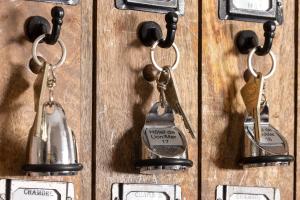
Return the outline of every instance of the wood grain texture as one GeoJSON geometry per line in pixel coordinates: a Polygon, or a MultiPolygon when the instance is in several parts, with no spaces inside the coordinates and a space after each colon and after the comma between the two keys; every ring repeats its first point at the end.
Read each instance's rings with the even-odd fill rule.
{"type": "MultiPolygon", "coordinates": [[[[156,89],[141,77],[141,71],[146,64],[150,64],[149,48],[143,47],[137,39],[136,31],[139,24],[144,21],[152,20],[160,23],[165,32],[164,15],[146,13],[134,11],[122,11],[114,8],[114,1],[98,1],[97,18],[97,120],[97,156],[96,160],[97,167],[96,171],[97,189],[96,199],[111,199],[111,187],[113,183],[121,182],[130,183],[140,183],[181,184],[183,191],[183,199],[198,200],[198,153],[197,142],[187,135],[189,146],[190,159],[194,161],[195,166],[187,172],[169,175],[151,176],[139,175],[134,168],[134,163],[138,158],[140,143],[140,135],[145,119],[145,114],[149,111],[151,104],[158,100],[156,89]]],[[[179,19],[176,42],[181,52],[181,59],[180,66],[176,69],[175,74],[185,108],[196,130],[197,127],[198,109],[198,87],[197,83],[198,71],[198,1],[186,0],[186,15],[179,19]]],[[[158,56],[159,62],[164,64],[173,63],[173,53],[168,50],[158,50],[157,56],[161,53],[165,56],[158,56]]],[[[183,123],[177,119],[177,126],[184,131],[183,123]]]]}
{"type": "Polygon", "coordinates": [[[295,150],[296,159],[295,168],[296,166],[295,173],[295,182],[296,180],[295,187],[295,195],[294,193],[295,198],[293,199],[297,200],[300,199],[300,156],[299,158],[300,152],[300,120],[299,122],[300,116],[300,96],[299,98],[300,90],[300,74],[299,76],[300,68],[300,53],[299,49],[300,43],[300,20],[299,22],[300,16],[299,10],[300,8],[300,1],[296,0],[295,2],[295,6],[297,10],[295,18],[296,20],[295,28],[297,28],[296,33],[295,35],[299,37],[295,39],[295,43],[297,46],[297,54],[298,52],[297,62],[295,66],[297,69],[296,73],[297,72],[296,76],[297,80],[297,87],[296,85],[297,96],[296,100],[297,100],[297,119],[296,123],[297,127],[296,134],[297,138],[295,138],[295,143],[297,146],[295,150]]]}
{"type": "MultiPolygon", "coordinates": [[[[202,200],[210,200],[214,199],[216,186],[226,184],[232,185],[265,186],[278,187],[281,192],[282,199],[293,199],[293,164],[288,167],[271,167],[247,169],[243,170],[237,167],[238,160],[241,155],[241,143],[243,135],[243,123],[245,108],[240,93],[240,89],[245,83],[243,79],[243,74],[246,69],[246,56],[238,53],[234,46],[234,36],[241,30],[255,30],[260,38],[261,43],[263,43],[263,33],[262,24],[251,23],[232,21],[219,21],[217,14],[217,1],[202,0],[202,14],[202,40],[203,42],[202,51],[202,146],[201,171],[202,175],[201,179],[202,183],[201,194],[202,200]]],[[[295,7],[293,1],[285,1],[284,4],[285,21],[283,26],[278,27],[274,44],[272,50],[277,54],[278,68],[274,76],[267,81],[267,95],[270,106],[270,119],[272,124],[281,131],[288,141],[291,155],[294,151],[294,120],[293,116],[295,105],[294,99],[295,95],[293,87],[295,83],[295,73],[294,66],[295,62],[294,27],[294,19],[295,7]]],[[[269,58],[258,58],[254,65],[259,66],[264,66],[264,68],[256,68],[265,72],[270,64],[269,58]]]]}
{"type": "Polygon", "coordinates": [[[81,161],[84,166],[84,168],[81,174],[81,199],[88,200],[93,199],[92,194],[92,187],[93,189],[92,180],[93,175],[92,172],[92,125],[93,85],[93,32],[93,0],[85,0],[81,2],[81,67],[80,65],[81,72],[80,76],[81,80],[81,89],[80,87],[81,95],[81,131],[80,135],[81,145],[80,151],[81,161]]]}
{"type": "MultiPolygon", "coordinates": [[[[25,177],[21,169],[25,162],[25,157],[27,138],[35,116],[34,108],[33,85],[36,75],[30,72],[26,66],[31,54],[32,44],[25,39],[23,28],[25,20],[31,16],[38,15],[46,17],[51,22],[51,10],[53,4],[40,3],[29,1],[14,0],[16,1],[1,1],[0,19],[0,30],[1,34],[0,41],[1,72],[2,76],[0,82],[0,127],[1,131],[0,136],[0,176],[8,178],[34,179],[53,180],[59,181],[62,180],[71,181],[75,184],[76,190],[76,199],[80,199],[82,181],[80,175],[72,177],[44,177],[37,178],[25,177]]],[[[81,10],[80,6],[72,7],[68,6],[64,6],[65,12],[66,13],[62,30],[61,38],[66,44],[68,51],[67,59],[65,64],[61,68],[57,69],[57,86],[55,90],[55,99],[62,104],[65,110],[69,126],[73,129],[76,136],[79,148],[81,137],[80,131],[88,125],[81,126],[81,75],[80,66],[81,50],[80,46],[81,38],[81,10]]],[[[39,50],[44,57],[50,62],[54,62],[58,60],[60,56],[58,46],[40,45],[39,50]]]]}

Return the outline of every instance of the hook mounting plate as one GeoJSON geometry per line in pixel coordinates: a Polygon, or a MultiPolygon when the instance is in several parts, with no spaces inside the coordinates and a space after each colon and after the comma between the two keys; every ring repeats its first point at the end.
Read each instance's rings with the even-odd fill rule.
{"type": "Polygon", "coordinates": [[[138,36],[140,40],[144,45],[149,47],[153,45],[156,41],[162,38],[162,31],[158,23],[151,21],[147,21],[149,22],[143,22],[138,28],[138,36]]]}
{"type": "Polygon", "coordinates": [[[36,38],[40,37],[39,36],[50,32],[51,28],[49,23],[48,20],[43,17],[39,16],[34,16],[29,18],[28,18],[25,23],[25,27],[24,28],[25,34],[30,42],[34,42],[36,38]]]}

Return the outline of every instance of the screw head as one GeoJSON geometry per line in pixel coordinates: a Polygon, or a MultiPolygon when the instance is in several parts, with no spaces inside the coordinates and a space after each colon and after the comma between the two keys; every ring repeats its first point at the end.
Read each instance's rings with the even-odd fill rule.
{"type": "Polygon", "coordinates": [[[155,69],[153,65],[149,64],[150,65],[146,65],[143,70],[142,75],[143,73],[143,77],[146,81],[151,82],[155,81],[157,78],[159,74],[159,71],[155,69]]]}

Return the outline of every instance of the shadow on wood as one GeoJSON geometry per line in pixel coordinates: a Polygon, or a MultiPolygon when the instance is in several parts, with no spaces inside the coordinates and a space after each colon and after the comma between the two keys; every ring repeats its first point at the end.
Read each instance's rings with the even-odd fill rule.
{"type": "Polygon", "coordinates": [[[15,118],[19,109],[23,105],[17,102],[17,101],[21,95],[28,89],[30,85],[28,81],[24,77],[24,67],[20,66],[12,68],[15,70],[11,73],[8,84],[5,89],[3,97],[4,97],[0,103],[0,109],[1,119],[4,119],[1,123],[0,152],[0,176],[15,176],[24,174],[21,169],[22,165],[25,163],[26,153],[26,146],[18,136],[16,132],[19,128],[15,124],[15,118]]]}
{"type": "Polygon", "coordinates": [[[140,157],[140,151],[141,139],[140,134],[145,122],[145,114],[143,111],[146,106],[148,111],[148,100],[151,99],[152,94],[153,90],[153,86],[143,79],[140,75],[140,70],[135,72],[138,76],[137,80],[135,84],[135,90],[137,95],[140,102],[133,104],[132,114],[133,118],[132,120],[134,125],[131,129],[127,130],[123,136],[116,145],[116,149],[114,150],[113,157],[112,166],[115,171],[125,173],[139,173],[135,168],[135,163],[140,157]]]}
{"type": "Polygon", "coordinates": [[[216,160],[214,161],[216,165],[220,168],[229,169],[243,169],[239,165],[239,161],[241,154],[242,150],[243,138],[242,136],[244,135],[243,131],[244,113],[239,113],[236,109],[237,95],[239,94],[239,90],[236,83],[239,77],[231,77],[231,81],[230,85],[228,89],[228,93],[224,99],[224,114],[228,116],[228,125],[224,130],[218,142],[218,150],[216,160]]]}

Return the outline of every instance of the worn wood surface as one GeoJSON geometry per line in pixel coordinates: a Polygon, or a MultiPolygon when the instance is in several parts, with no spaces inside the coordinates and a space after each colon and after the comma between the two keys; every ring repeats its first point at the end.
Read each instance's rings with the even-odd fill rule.
{"type": "Polygon", "coordinates": [[[297,45],[296,49],[297,57],[295,68],[297,69],[296,71],[297,81],[296,90],[297,92],[295,100],[297,100],[297,108],[296,113],[297,111],[296,122],[296,127],[297,129],[295,133],[296,133],[295,144],[296,145],[295,152],[296,157],[295,174],[295,198],[296,200],[300,199],[300,156],[299,158],[300,152],[300,120],[299,122],[300,116],[300,96],[299,98],[300,90],[300,74],[299,76],[300,68],[300,53],[299,49],[300,43],[300,20],[299,22],[300,16],[299,10],[300,8],[300,1],[296,0],[295,3],[296,10],[296,14],[295,29],[296,29],[295,36],[299,36],[296,38],[295,43],[297,45]]]}
{"type": "MultiPolygon", "coordinates": [[[[82,179],[81,175],[73,177],[53,177],[37,178],[25,177],[21,169],[25,162],[25,154],[28,134],[33,122],[35,116],[34,107],[33,85],[36,75],[29,71],[26,65],[31,55],[31,50],[32,44],[25,39],[23,29],[25,20],[31,16],[37,15],[44,16],[51,22],[51,9],[54,5],[43,3],[17,0],[15,1],[0,1],[0,35],[1,33],[0,42],[1,73],[0,88],[0,127],[1,131],[0,136],[0,177],[34,179],[61,180],[72,181],[76,187],[76,199],[82,199],[80,195],[82,186],[87,178],[82,179]]],[[[81,77],[80,63],[85,64],[84,60],[81,62],[81,49],[79,44],[81,43],[81,6],[76,7],[64,7],[66,13],[62,30],[61,38],[67,46],[68,52],[66,63],[62,67],[57,69],[57,86],[55,90],[55,99],[62,104],[65,110],[69,125],[73,129],[76,136],[79,147],[85,147],[83,149],[79,148],[79,152],[86,153],[90,152],[88,138],[82,146],[80,141],[88,136],[90,127],[89,122],[84,122],[81,128],[81,116],[85,117],[86,121],[89,120],[87,115],[90,111],[89,108],[81,108],[81,97],[88,94],[81,93],[81,82],[83,87],[88,87],[85,83],[80,81],[81,77]],[[80,134],[83,129],[82,133],[87,135],[85,137],[80,134]]],[[[41,45],[39,49],[42,55],[50,62],[54,62],[58,60],[60,55],[60,51],[58,46],[41,45]]],[[[85,168],[84,174],[89,174],[89,168],[85,168]]],[[[89,75],[83,70],[83,74],[86,79],[89,75]]],[[[84,165],[87,161],[89,155],[85,155],[84,165]]],[[[91,103],[87,99],[85,103],[91,103]]],[[[91,59],[83,56],[82,57],[86,59],[91,59]]],[[[85,92],[89,92],[88,88],[85,92]]]]}
{"type": "MultiPolygon", "coordinates": [[[[202,24],[202,39],[203,43],[202,48],[202,100],[201,104],[202,108],[202,131],[201,183],[201,200],[210,200],[214,199],[215,191],[216,186],[225,184],[236,185],[261,186],[279,187],[282,199],[293,199],[294,191],[294,165],[287,167],[274,167],[256,168],[243,170],[237,167],[237,163],[240,156],[243,133],[243,123],[245,108],[239,91],[245,83],[243,79],[243,74],[246,69],[246,57],[238,53],[234,46],[234,38],[238,31],[247,29],[256,31],[260,38],[260,43],[263,43],[263,33],[262,24],[218,20],[217,11],[217,1],[202,0],[202,24]]],[[[287,138],[291,154],[294,154],[294,133],[295,124],[294,117],[295,101],[294,103],[295,93],[294,89],[295,83],[295,46],[294,41],[295,5],[295,1],[285,1],[284,4],[285,21],[283,26],[278,27],[274,44],[272,50],[276,53],[278,62],[278,67],[273,77],[267,80],[266,87],[268,100],[270,107],[270,119],[272,124],[287,138]]],[[[256,69],[266,72],[270,63],[269,58],[256,58],[255,66],[262,66],[256,69]]]]}
{"type": "Polygon", "coordinates": [[[80,67],[81,71],[80,78],[81,85],[80,89],[81,93],[81,102],[80,109],[81,107],[80,124],[81,124],[80,141],[81,148],[80,149],[80,155],[81,161],[84,166],[84,169],[81,173],[81,186],[81,198],[79,199],[89,200],[93,199],[93,172],[92,161],[93,163],[92,154],[92,136],[93,132],[92,129],[92,125],[93,85],[93,44],[93,0],[85,0],[81,2],[81,54],[80,67]]]}
{"type": "MultiPolygon", "coordinates": [[[[145,65],[150,64],[149,49],[141,45],[137,38],[137,27],[141,22],[152,20],[160,23],[165,32],[164,15],[154,14],[132,11],[123,11],[115,9],[113,1],[98,1],[97,12],[97,97],[97,126],[96,147],[97,151],[96,164],[96,199],[110,199],[111,187],[113,183],[121,182],[130,183],[161,183],[178,184],[182,186],[184,199],[194,200],[198,199],[198,158],[197,142],[187,135],[189,146],[190,157],[194,162],[195,166],[187,172],[177,174],[154,176],[139,175],[134,168],[134,163],[138,158],[140,143],[140,134],[144,124],[145,116],[154,102],[158,101],[157,92],[153,85],[146,82],[141,76],[141,71],[145,65]]],[[[179,19],[176,42],[181,52],[181,59],[180,66],[176,69],[175,74],[182,98],[183,103],[195,129],[197,129],[198,105],[198,86],[197,82],[198,72],[198,1],[186,0],[186,15],[179,19]]],[[[173,63],[173,53],[169,50],[162,50],[157,53],[165,56],[158,56],[160,63],[168,64],[173,63]]],[[[184,130],[183,124],[179,119],[177,123],[180,129],[184,130]]]]}
{"type": "MultiPolygon", "coordinates": [[[[84,169],[77,177],[49,177],[33,179],[61,180],[72,181],[76,187],[76,199],[110,199],[112,184],[117,182],[134,183],[161,183],[180,184],[183,189],[183,199],[192,200],[214,200],[216,186],[221,184],[278,187],[281,192],[281,198],[287,200],[300,199],[300,159],[297,155],[295,163],[288,167],[278,167],[256,168],[243,170],[236,165],[241,154],[242,128],[245,109],[239,90],[245,83],[242,77],[246,67],[246,56],[238,53],[234,46],[234,37],[238,31],[246,29],[254,30],[259,34],[260,43],[264,42],[262,24],[231,21],[220,21],[217,16],[217,1],[204,0],[200,2],[191,0],[186,0],[186,15],[179,20],[176,41],[181,53],[181,63],[175,74],[184,105],[195,129],[200,131],[196,141],[187,134],[190,157],[196,165],[187,172],[178,174],[153,176],[139,175],[133,165],[139,154],[140,133],[144,123],[145,115],[159,96],[155,86],[144,81],[140,73],[145,65],[150,63],[149,48],[143,47],[137,39],[136,32],[138,26],[141,22],[151,20],[159,22],[165,32],[164,15],[131,11],[121,11],[114,8],[114,1],[104,1],[82,0],[79,6],[64,6],[66,13],[61,37],[68,47],[68,57],[65,65],[57,71],[58,82],[55,97],[65,108],[69,123],[76,135],[81,161],[84,165],[84,169]],[[198,2],[202,8],[202,27],[198,27],[198,2]],[[198,47],[202,58],[202,65],[198,66],[198,47]],[[202,38],[202,46],[198,46],[198,40],[202,38]],[[92,124],[92,114],[95,125],[92,124]]],[[[0,57],[2,61],[0,71],[2,75],[0,82],[0,178],[34,178],[24,176],[21,168],[25,161],[25,152],[28,133],[35,115],[33,101],[33,84],[36,76],[25,67],[31,53],[31,44],[24,39],[23,26],[26,18],[33,15],[40,15],[50,19],[50,11],[53,5],[27,1],[0,1],[0,21],[0,57]]],[[[267,81],[267,95],[270,106],[270,121],[287,138],[291,154],[299,155],[300,148],[299,119],[299,84],[299,60],[300,54],[297,50],[300,43],[299,14],[299,0],[284,2],[285,23],[277,29],[273,50],[277,56],[278,68],[274,76],[267,81]]],[[[157,55],[160,63],[165,64],[171,63],[175,55],[168,50],[158,50],[157,55]]],[[[49,47],[42,44],[41,51],[44,56],[56,60],[60,54],[54,53],[58,47],[49,47]]],[[[270,63],[269,59],[256,58],[255,65],[264,67],[257,68],[266,72],[270,63]]],[[[177,124],[181,130],[186,130],[178,117],[177,124]]]]}

